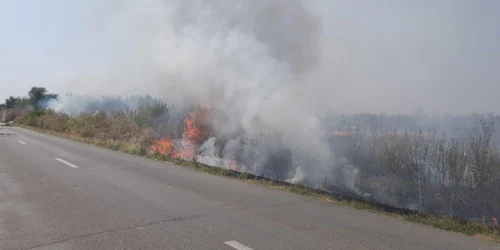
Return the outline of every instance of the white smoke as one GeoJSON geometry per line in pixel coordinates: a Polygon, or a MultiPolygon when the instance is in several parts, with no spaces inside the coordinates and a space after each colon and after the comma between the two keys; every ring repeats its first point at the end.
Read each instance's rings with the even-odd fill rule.
{"type": "MultiPolygon", "coordinates": [[[[232,159],[237,154],[252,158],[252,165],[247,168],[258,174],[266,171],[265,161],[277,153],[285,146],[290,150],[291,158],[290,168],[284,175],[300,172],[311,182],[323,181],[330,172],[333,160],[322,131],[319,127],[318,110],[312,109],[311,103],[319,103],[311,91],[306,92],[309,75],[316,66],[320,53],[321,20],[307,9],[303,1],[293,0],[253,1],[249,0],[177,1],[122,1],[119,6],[110,10],[102,26],[104,44],[117,42],[112,51],[114,64],[98,72],[94,71],[72,77],[67,91],[75,91],[94,97],[86,99],[93,101],[100,95],[112,95],[151,94],[179,107],[206,106],[223,113],[227,120],[212,120],[212,126],[216,127],[223,137],[232,139],[222,146],[223,159],[232,159]],[[261,133],[269,135],[260,148],[248,146],[244,140],[261,133]],[[296,172],[294,168],[299,165],[307,165],[296,172]]],[[[57,110],[73,113],[85,110],[85,100],[65,97],[53,102],[51,106],[57,110]]],[[[221,159],[216,159],[216,139],[212,138],[203,145],[199,161],[212,164],[220,163],[221,159]]]]}
{"type": "Polygon", "coordinates": [[[300,166],[296,168],[296,172],[292,178],[287,180],[289,182],[293,184],[299,184],[303,181],[305,177],[303,171],[302,173],[302,169],[300,166]]]}
{"type": "Polygon", "coordinates": [[[97,111],[102,111],[108,113],[110,113],[114,111],[123,110],[127,108],[137,108],[143,102],[151,100],[151,98],[147,96],[99,96],[85,95],[63,94],[65,95],[60,95],[55,99],[46,100],[43,106],[48,107],[57,112],[63,112],[69,115],[77,115],[81,113],[91,113],[97,111]]]}

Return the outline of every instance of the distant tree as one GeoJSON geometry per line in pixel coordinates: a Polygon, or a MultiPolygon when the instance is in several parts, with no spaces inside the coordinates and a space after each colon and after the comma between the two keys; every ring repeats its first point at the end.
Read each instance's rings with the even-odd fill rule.
{"type": "Polygon", "coordinates": [[[20,99],[19,97],[15,97],[11,96],[5,100],[5,104],[4,104],[6,108],[13,108],[19,105],[20,103],[20,99]]]}
{"type": "Polygon", "coordinates": [[[30,105],[31,103],[29,99],[27,98],[29,97],[21,97],[23,98],[18,97],[17,104],[16,102],[17,107],[25,107],[30,105]]]}
{"type": "Polygon", "coordinates": [[[32,105],[36,105],[39,101],[45,98],[47,93],[48,92],[46,88],[42,87],[32,87],[28,94],[29,99],[32,105]]]}
{"type": "Polygon", "coordinates": [[[58,97],[58,94],[55,94],[51,93],[46,95],[46,99],[54,99],[58,97]]]}
{"type": "Polygon", "coordinates": [[[40,101],[50,99],[56,98],[59,96],[56,94],[50,94],[46,88],[42,87],[32,87],[30,91],[28,93],[28,97],[30,104],[35,105],[33,106],[38,106],[40,101]]]}

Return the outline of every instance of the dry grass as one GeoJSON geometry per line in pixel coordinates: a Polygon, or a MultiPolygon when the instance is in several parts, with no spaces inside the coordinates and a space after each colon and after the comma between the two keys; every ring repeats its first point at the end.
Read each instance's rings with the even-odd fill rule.
{"type": "Polygon", "coordinates": [[[13,110],[9,113],[14,122],[26,128],[113,150],[119,151],[192,168],[208,173],[238,179],[257,184],[344,205],[438,228],[468,235],[483,236],[499,241],[498,230],[486,228],[479,223],[468,222],[447,216],[436,216],[393,208],[411,199],[418,205],[419,211],[425,211],[429,207],[436,207],[435,200],[442,200],[441,206],[450,214],[456,214],[459,207],[496,211],[500,200],[500,184],[500,179],[495,179],[500,173],[500,156],[494,147],[490,147],[488,143],[491,136],[491,126],[485,123],[478,127],[467,141],[470,144],[458,143],[446,144],[441,137],[426,134],[414,130],[403,133],[382,133],[369,138],[362,130],[349,131],[353,136],[340,143],[345,149],[333,149],[348,158],[349,163],[359,167],[361,173],[357,184],[363,191],[374,194],[373,199],[381,203],[364,200],[360,200],[309,188],[216,167],[169,158],[152,151],[150,146],[161,136],[153,131],[173,130],[172,138],[177,138],[183,132],[164,128],[171,125],[179,127],[179,124],[169,124],[169,121],[160,119],[166,108],[161,106],[151,108],[143,107],[144,110],[117,112],[110,114],[100,112],[93,114],[83,114],[73,117],[45,110],[35,118],[19,109],[13,110]],[[436,173],[437,178],[430,178],[425,166],[430,166],[436,173]],[[384,200],[383,196],[400,199],[394,204],[387,200],[384,200]],[[482,184],[477,186],[478,179],[482,184]],[[377,193],[384,195],[375,197],[377,193]],[[388,187],[389,181],[392,186],[388,187]]]}
{"type": "Polygon", "coordinates": [[[237,172],[218,167],[213,167],[194,162],[190,162],[177,159],[172,159],[154,152],[144,146],[144,142],[140,140],[125,142],[117,140],[107,139],[102,139],[98,137],[94,137],[88,138],[81,135],[55,131],[51,131],[35,127],[21,125],[22,127],[33,130],[76,141],[85,143],[112,150],[119,151],[145,157],[156,160],[169,162],[181,166],[193,168],[199,171],[225,177],[239,179],[254,184],[307,196],[333,203],[347,206],[362,210],[381,214],[395,218],[425,225],[444,230],[456,232],[466,235],[484,238],[500,243],[500,237],[497,230],[488,229],[479,223],[469,221],[461,220],[447,216],[438,216],[399,209],[382,204],[356,200],[348,197],[336,196],[320,190],[315,190],[302,186],[268,179],[250,174],[237,172]]]}

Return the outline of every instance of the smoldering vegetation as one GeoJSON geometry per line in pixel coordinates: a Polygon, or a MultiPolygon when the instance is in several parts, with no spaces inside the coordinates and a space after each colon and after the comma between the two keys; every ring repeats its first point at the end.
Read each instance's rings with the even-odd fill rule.
{"type": "MultiPolygon", "coordinates": [[[[283,139],[283,135],[273,130],[251,134],[243,130],[235,130],[231,135],[225,131],[221,132],[217,124],[223,123],[227,116],[224,112],[213,109],[209,110],[196,106],[181,109],[150,96],[133,96],[125,98],[118,97],[87,99],[86,109],[75,113],[71,106],[64,107],[58,99],[52,99],[38,118],[31,124],[43,129],[66,133],[82,137],[103,140],[138,154],[159,154],[165,156],[248,173],[267,178],[302,185],[334,194],[383,204],[393,207],[465,218],[475,218],[483,216],[498,216],[500,209],[500,152],[496,146],[500,141],[499,130],[500,116],[492,114],[477,114],[458,116],[394,115],[364,113],[323,117],[320,121],[318,130],[322,131],[321,137],[326,143],[331,162],[317,160],[310,150],[299,148],[283,139]]],[[[27,116],[18,116],[15,120],[29,124],[34,121],[27,116]]]]}
{"type": "MultiPolygon", "coordinates": [[[[339,157],[345,159],[346,165],[340,167],[350,166],[358,171],[354,191],[357,195],[397,207],[401,207],[424,212],[429,212],[467,218],[475,218],[487,215],[498,215],[500,206],[500,157],[499,150],[496,146],[500,142],[499,131],[500,116],[491,114],[486,115],[476,114],[465,116],[396,116],[361,114],[344,117],[337,120],[335,133],[331,139],[332,151],[339,157]]],[[[344,186],[337,181],[337,185],[344,186]]]]}

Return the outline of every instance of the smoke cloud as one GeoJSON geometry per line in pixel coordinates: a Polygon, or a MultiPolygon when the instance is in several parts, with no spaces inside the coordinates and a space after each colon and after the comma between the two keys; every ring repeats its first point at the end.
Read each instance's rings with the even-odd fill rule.
{"type": "MultiPolygon", "coordinates": [[[[413,24],[404,18],[403,24],[413,31],[396,43],[387,43],[392,38],[383,30],[393,24],[386,23],[382,28],[364,24],[358,27],[380,32],[381,37],[365,34],[365,38],[355,33],[356,25],[344,33],[354,37],[349,48],[339,32],[332,32],[343,23],[337,22],[325,27],[328,21],[338,21],[337,17],[313,9],[309,2],[297,0],[254,1],[216,0],[212,1],[186,0],[165,0],[95,2],[97,12],[93,29],[99,47],[106,50],[100,55],[101,63],[78,74],[70,74],[62,92],[80,93],[84,96],[64,96],[50,104],[54,109],[73,114],[94,109],[112,110],[124,105],[122,101],[103,100],[101,96],[153,95],[181,110],[200,105],[222,113],[221,119],[211,119],[211,125],[220,133],[203,144],[202,161],[207,163],[220,162],[212,156],[218,151],[209,147],[219,147],[224,158],[235,158],[252,166],[243,166],[257,175],[267,171],[280,174],[280,178],[293,178],[295,174],[309,178],[312,183],[318,183],[332,174],[333,165],[343,160],[333,157],[320,121],[329,112],[374,111],[412,110],[416,105],[427,102],[438,111],[474,110],[484,105],[492,107],[486,101],[470,103],[473,99],[465,99],[460,93],[467,84],[454,87],[449,84],[461,77],[447,65],[446,72],[437,75],[441,63],[435,56],[444,57],[431,51],[442,47],[433,39],[440,37],[434,26],[449,30],[449,37],[459,37],[458,27],[437,21],[440,17],[449,22],[466,9],[463,4],[457,4],[452,12],[443,17],[439,11],[425,11],[426,6],[396,6],[410,10],[406,14],[416,18],[424,16],[430,21],[413,24]],[[265,147],[255,148],[248,142],[256,138],[265,147]],[[289,163],[277,170],[274,161],[289,163]],[[469,101],[470,110],[463,107],[464,100],[469,101]],[[444,75],[453,76],[454,80],[448,81],[444,75]],[[435,68],[428,66],[431,59],[435,68]]],[[[380,8],[372,5],[366,16],[380,17],[380,8]]],[[[333,4],[317,2],[319,6],[333,8],[333,4]]]]}
{"type": "MultiPolygon", "coordinates": [[[[318,16],[308,9],[304,2],[299,0],[255,1],[229,1],[225,0],[209,1],[154,1],[124,1],[115,6],[111,6],[100,31],[106,34],[106,41],[116,41],[116,47],[112,49],[113,61],[110,67],[76,76],[71,78],[66,90],[85,94],[85,96],[63,96],[49,104],[52,109],[73,114],[98,106],[104,106],[108,109],[120,106],[121,102],[99,101],[99,96],[104,95],[126,96],[132,94],[152,94],[181,109],[199,105],[220,112],[225,119],[211,119],[211,125],[220,131],[219,138],[225,138],[222,153],[224,159],[233,159],[238,155],[249,171],[260,175],[273,164],[270,160],[277,155],[291,155],[291,162],[285,166],[271,166],[282,168],[281,178],[293,177],[296,165],[301,167],[297,174],[316,183],[324,179],[333,161],[317,113],[311,106],[314,96],[301,94],[308,84],[308,76],[318,64],[321,53],[321,42],[322,24],[318,16]],[[246,142],[262,133],[266,134],[260,148],[248,147],[246,142]]],[[[206,163],[214,163],[213,155],[216,138],[212,138],[203,145],[204,151],[199,158],[206,163]]]]}

